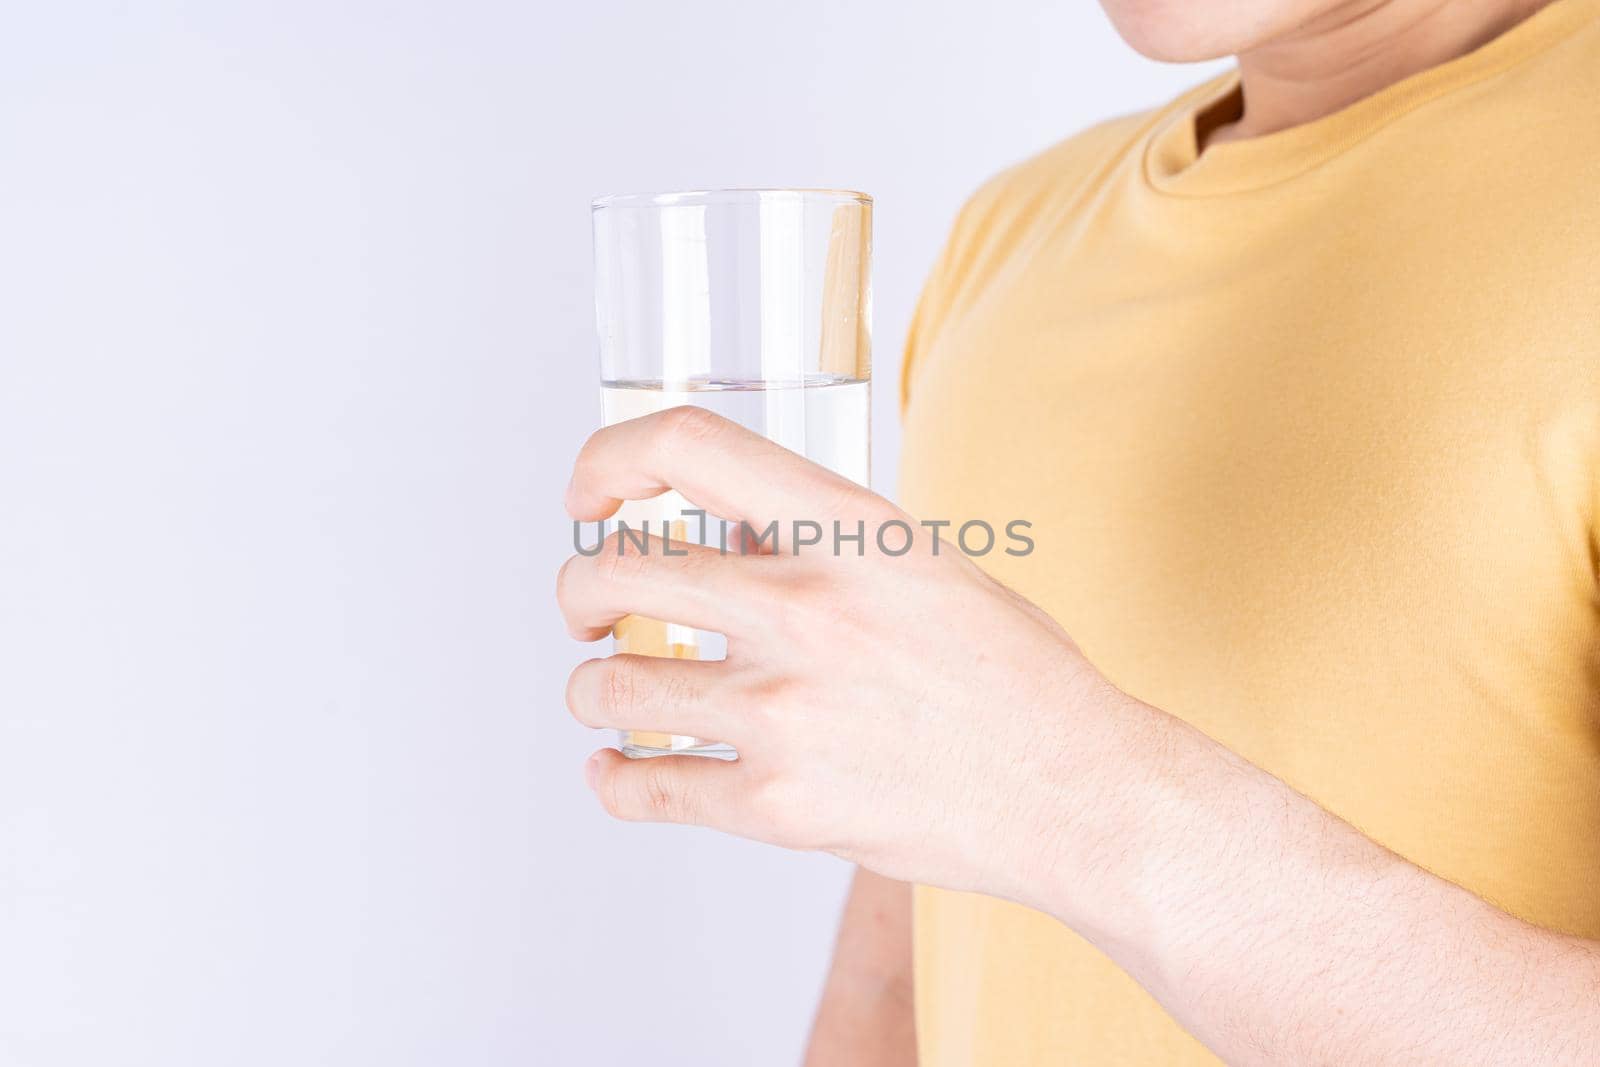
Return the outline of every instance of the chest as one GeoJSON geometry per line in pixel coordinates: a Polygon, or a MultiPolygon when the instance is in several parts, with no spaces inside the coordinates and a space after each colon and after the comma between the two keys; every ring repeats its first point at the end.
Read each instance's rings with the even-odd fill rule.
{"type": "Polygon", "coordinates": [[[1315,258],[1291,258],[1274,272],[1177,273],[1160,268],[1108,282],[1080,269],[1034,261],[1050,278],[1001,277],[951,318],[916,368],[905,426],[901,500],[921,517],[1029,522],[1037,548],[1029,556],[982,560],[995,575],[1055,615],[1106,670],[1155,696],[1206,704],[1205,680],[1274,692],[1320,680],[1338,689],[1346,671],[1384,674],[1471,653],[1519,626],[1538,634],[1582,582],[1584,474],[1597,413],[1563,401],[1560,378],[1572,364],[1562,317],[1540,307],[1512,314],[1488,300],[1466,305],[1452,296],[1452,279],[1395,268],[1386,287],[1353,282],[1315,258]]]}

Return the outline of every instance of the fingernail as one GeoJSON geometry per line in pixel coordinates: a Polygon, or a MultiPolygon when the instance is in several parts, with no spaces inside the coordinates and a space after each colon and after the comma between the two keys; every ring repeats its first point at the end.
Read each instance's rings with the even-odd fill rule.
{"type": "Polygon", "coordinates": [[[600,755],[597,753],[590,756],[587,760],[584,767],[584,777],[587,785],[591,790],[595,789],[598,776],[600,755]]]}

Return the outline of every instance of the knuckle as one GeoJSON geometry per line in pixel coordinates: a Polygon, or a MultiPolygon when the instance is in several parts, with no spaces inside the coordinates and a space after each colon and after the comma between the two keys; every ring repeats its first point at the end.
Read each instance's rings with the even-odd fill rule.
{"type": "Polygon", "coordinates": [[[764,737],[774,749],[793,752],[805,744],[806,698],[796,682],[783,678],[761,680],[749,686],[740,703],[740,715],[748,724],[748,728],[764,737]]]}
{"type": "Polygon", "coordinates": [[[824,620],[832,614],[825,600],[820,594],[825,592],[823,579],[802,573],[796,573],[768,589],[760,608],[765,629],[772,634],[781,636],[783,640],[805,640],[817,633],[819,616],[824,620]]]}
{"type": "Polygon", "coordinates": [[[638,667],[626,658],[615,658],[606,666],[604,680],[600,695],[602,713],[614,721],[620,722],[628,719],[635,709],[638,699],[638,667]]]}
{"type": "Polygon", "coordinates": [[[651,766],[647,764],[643,769],[641,780],[641,800],[645,817],[655,820],[670,820],[678,812],[679,804],[666,768],[661,766],[651,766]]]}
{"type": "Polygon", "coordinates": [[[680,672],[671,672],[660,680],[656,696],[660,705],[675,710],[687,708],[696,703],[699,698],[698,688],[693,679],[680,672]]]}
{"type": "Polygon", "coordinates": [[[785,709],[791,708],[800,700],[799,685],[794,679],[784,676],[769,676],[752,683],[749,694],[751,707],[766,717],[781,717],[785,709]]]}
{"type": "Polygon", "coordinates": [[[766,829],[766,836],[771,843],[787,847],[803,847],[805,840],[804,820],[799,816],[803,809],[797,791],[788,779],[775,775],[767,779],[756,789],[751,801],[751,807],[766,829]]]}
{"type": "MultiPolygon", "coordinates": [[[[752,581],[745,581],[744,609],[751,615],[749,621],[754,629],[781,633],[786,625],[799,619],[808,609],[796,601],[804,596],[808,580],[799,573],[805,569],[805,560],[785,560],[781,566],[767,568],[752,581]]],[[[767,562],[763,559],[754,562],[761,564],[767,562]]]]}
{"type": "Polygon", "coordinates": [[[714,439],[724,432],[729,423],[717,414],[704,408],[693,406],[682,406],[669,409],[662,414],[659,447],[665,451],[682,450],[684,446],[714,439]]]}
{"type": "Polygon", "coordinates": [[[839,585],[840,581],[837,569],[824,562],[808,560],[784,569],[781,582],[773,583],[778,587],[772,591],[783,601],[804,612],[828,611],[840,592],[839,585]]]}
{"type": "Polygon", "coordinates": [[[672,433],[692,438],[717,434],[727,422],[720,416],[706,408],[690,405],[684,405],[668,410],[665,419],[672,433]]]}
{"type": "Polygon", "coordinates": [[[829,483],[822,492],[820,501],[822,513],[847,518],[868,517],[868,507],[872,494],[863,491],[857,486],[842,479],[830,479],[829,483]]]}
{"type": "Polygon", "coordinates": [[[644,566],[646,557],[642,548],[624,541],[622,533],[610,535],[605,551],[595,558],[595,564],[598,575],[603,581],[610,583],[623,582],[638,576],[644,566]]]}

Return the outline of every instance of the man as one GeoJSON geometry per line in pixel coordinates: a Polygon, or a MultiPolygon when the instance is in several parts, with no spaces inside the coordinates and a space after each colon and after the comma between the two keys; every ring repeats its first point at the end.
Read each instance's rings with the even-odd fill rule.
{"type": "MultiPolygon", "coordinates": [[[[998,177],[969,202],[929,283],[907,352],[903,502],[911,517],[1032,521],[1035,553],[970,561],[955,553],[761,559],[605,555],[564,567],[559,596],[573,632],[592,639],[633,609],[730,633],[726,664],[609,657],[579,666],[567,697],[579,720],[730,739],[737,763],[595,755],[587,773],[614,815],[700,823],[793,847],[827,849],[861,864],[810,1051],[813,1064],[1264,1064],[1600,1064],[1600,102],[1600,0],[1106,0],[1116,26],[1140,51],[1167,60],[1237,54],[1239,70],[1156,111],[1101,125],[998,177]]],[[[682,410],[602,430],[581,454],[567,506],[585,520],[669,485],[728,517],[906,518],[907,514],[718,419],[682,410]]]]}

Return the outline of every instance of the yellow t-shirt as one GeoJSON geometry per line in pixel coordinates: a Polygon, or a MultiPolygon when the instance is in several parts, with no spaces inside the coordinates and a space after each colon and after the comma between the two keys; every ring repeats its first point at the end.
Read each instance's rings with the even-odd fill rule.
{"type": "MultiPolygon", "coordinates": [[[[923,298],[907,351],[903,502],[923,519],[1032,520],[1036,551],[1021,559],[996,552],[980,561],[997,577],[1051,612],[1116,685],[1194,725],[1410,860],[1535,923],[1600,938],[1600,324],[1600,0],[1560,0],[1482,48],[1306,126],[1196,152],[1196,122],[1237,104],[1233,77],[1213,81],[1160,110],[1102,124],[997,177],[967,204],[923,298]]],[[[919,887],[914,898],[917,1017],[923,1067],[1134,1064],[1170,1067],[1217,1062],[1126,975],[1060,923],[1007,902],[919,887]]]]}

